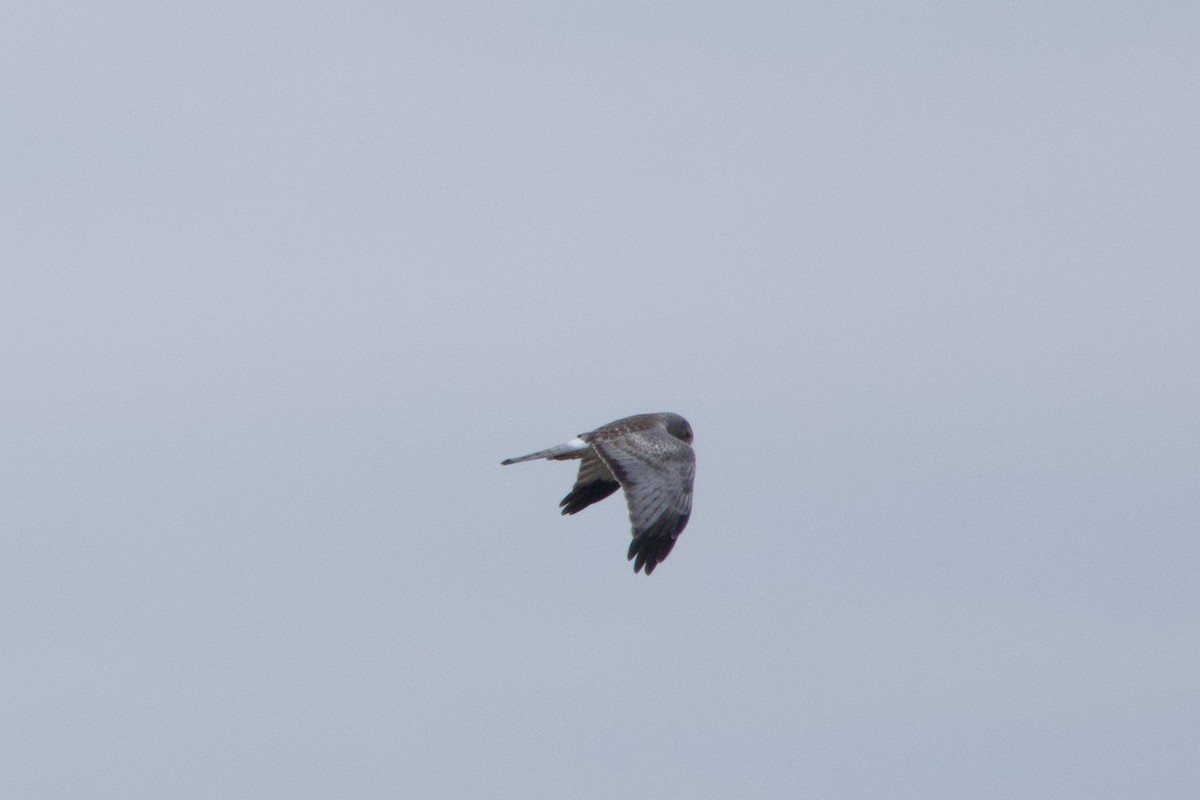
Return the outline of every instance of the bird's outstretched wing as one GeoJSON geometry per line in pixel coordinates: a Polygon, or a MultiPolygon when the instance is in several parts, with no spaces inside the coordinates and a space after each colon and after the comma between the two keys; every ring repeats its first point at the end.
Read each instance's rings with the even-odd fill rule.
{"type": "Polygon", "coordinates": [[[633,537],[627,557],[635,562],[635,573],[644,568],[647,575],[669,554],[678,536],[686,526],[690,517],[695,469],[695,456],[692,448],[660,427],[638,429],[622,426],[610,428],[606,426],[583,436],[624,489],[630,516],[633,537]]]}
{"type": "Polygon", "coordinates": [[[619,489],[620,485],[609,468],[593,449],[589,449],[583,456],[577,479],[572,490],[559,504],[564,515],[577,513],[590,505],[608,497],[619,489]]]}

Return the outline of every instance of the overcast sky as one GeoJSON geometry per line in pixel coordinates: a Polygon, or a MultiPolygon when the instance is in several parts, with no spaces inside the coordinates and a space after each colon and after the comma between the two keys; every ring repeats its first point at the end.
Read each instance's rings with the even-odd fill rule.
{"type": "Polygon", "coordinates": [[[17,0],[0,22],[0,795],[33,798],[1193,798],[1200,796],[1200,15],[1194,2],[784,3],[60,3],[17,0]],[[628,414],[681,412],[695,428],[698,471],[693,519],[668,560],[647,579],[625,561],[630,529],[620,495],[570,518],[556,512],[575,475],[571,463],[498,464],[628,414]]]}

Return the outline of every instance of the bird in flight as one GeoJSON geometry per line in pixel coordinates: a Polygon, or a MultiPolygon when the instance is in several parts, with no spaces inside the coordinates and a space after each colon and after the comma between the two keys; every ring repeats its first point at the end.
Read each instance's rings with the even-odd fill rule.
{"type": "Polygon", "coordinates": [[[556,460],[582,459],[577,479],[572,489],[559,504],[563,514],[574,514],[622,489],[626,497],[633,536],[627,558],[634,561],[634,573],[644,570],[647,576],[668,556],[690,517],[695,467],[692,428],[684,418],[674,413],[654,413],[632,416],[612,422],[555,447],[502,461],[506,465],[541,459],[556,460]]]}

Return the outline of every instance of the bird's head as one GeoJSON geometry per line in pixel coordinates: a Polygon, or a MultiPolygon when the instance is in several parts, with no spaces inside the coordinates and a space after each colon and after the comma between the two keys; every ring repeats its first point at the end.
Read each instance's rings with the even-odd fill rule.
{"type": "Polygon", "coordinates": [[[668,433],[676,438],[689,444],[693,443],[693,434],[691,426],[684,418],[677,414],[671,413],[665,413],[664,418],[665,428],[668,433]]]}

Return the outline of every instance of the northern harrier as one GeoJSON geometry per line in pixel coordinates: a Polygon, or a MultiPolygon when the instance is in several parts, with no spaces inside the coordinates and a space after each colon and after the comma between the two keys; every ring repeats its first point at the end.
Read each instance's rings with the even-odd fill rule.
{"type": "Polygon", "coordinates": [[[562,514],[574,514],[624,488],[634,537],[628,551],[628,560],[635,560],[635,573],[645,568],[645,574],[650,575],[658,564],[666,559],[690,517],[695,466],[692,429],[685,419],[675,413],[657,413],[632,416],[610,423],[561,445],[520,457],[503,460],[504,465],[540,459],[566,460],[583,459],[572,491],[560,503],[562,514]]]}

